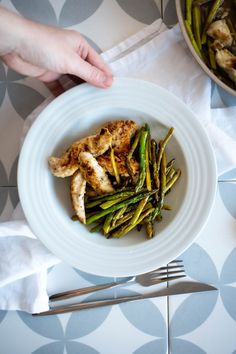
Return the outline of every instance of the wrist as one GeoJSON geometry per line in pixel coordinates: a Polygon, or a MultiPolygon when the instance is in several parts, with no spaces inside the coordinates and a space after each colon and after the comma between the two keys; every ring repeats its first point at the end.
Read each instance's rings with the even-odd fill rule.
{"type": "Polygon", "coordinates": [[[0,56],[10,53],[16,50],[29,31],[28,26],[27,20],[16,14],[7,10],[5,7],[0,6],[0,56]]]}

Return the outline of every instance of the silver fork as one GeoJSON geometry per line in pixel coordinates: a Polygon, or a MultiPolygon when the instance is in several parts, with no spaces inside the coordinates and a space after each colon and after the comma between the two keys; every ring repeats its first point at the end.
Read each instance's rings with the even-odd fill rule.
{"type": "Polygon", "coordinates": [[[57,301],[66,299],[78,296],[87,294],[93,292],[110,288],[125,284],[137,283],[145,287],[169,281],[175,280],[180,278],[185,277],[184,267],[181,260],[176,260],[171,262],[166,266],[161,267],[153,271],[144,274],[131,277],[131,278],[119,281],[103,284],[67,291],[51,295],[49,298],[49,301],[57,301]]]}

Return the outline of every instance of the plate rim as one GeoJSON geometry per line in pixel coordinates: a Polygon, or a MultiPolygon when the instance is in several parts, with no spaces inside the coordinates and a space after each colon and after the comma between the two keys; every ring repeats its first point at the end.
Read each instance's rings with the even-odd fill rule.
{"type": "MultiPolygon", "coordinates": [[[[216,169],[216,161],[214,151],[209,137],[201,122],[197,119],[195,114],[177,97],[172,93],[161,87],[151,82],[139,79],[127,78],[116,78],[114,83],[132,83],[136,85],[139,84],[147,85],[151,88],[157,88],[161,91],[166,95],[173,98],[177,102],[194,117],[195,123],[201,126],[202,133],[203,133],[208,144],[209,150],[212,156],[212,162],[214,166],[214,173],[215,177],[213,183],[212,194],[212,198],[211,205],[208,211],[208,214],[201,226],[196,233],[194,237],[191,238],[191,242],[186,247],[182,247],[181,253],[189,247],[199,234],[201,230],[204,226],[208,219],[213,206],[216,193],[216,176],[217,178],[216,169]]],[[[22,186],[22,172],[21,166],[25,147],[27,147],[27,141],[29,141],[31,132],[37,129],[37,124],[40,124],[40,117],[46,111],[48,106],[56,105],[56,100],[61,99],[62,96],[70,95],[71,90],[80,90],[84,88],[90,89],[94,90],[95,88],[90,85],[85,83],[80,86],[70,89],[54,100],[40,113],[38,117],[35,121],[27,134],[20,153],[19,161],[18,166],[17,177],[19,189],[19,195],[24,213],[26,209],[24,202],[24,198],[21,186],[22,186]]],[[[114,272],[110,273],[108,271],[105,273],[101,273],[101,271],[96,272],[96,270],[90,271],[86,268],[80,267],[76,264],[73,264],[67,260],[66,261],[77,268],[83,271],[92,273],[96,275],[103,276],[126,276],[135,274],[127,271],[128,272],[120,274],[121,273],[114,274],[114,272]]],[[[36,232],[37,238],[43,243],[55,254],[42,239],[36,232]]],[[[35,226],[30,224],[29,217],[25,216],[32,229],[34,232],[35,226]]],[[[152,269],[145,269],[145,271],[153,270],[152,269]]],[[[66,259],[60,255],[60,258],[66,259]]],[[[175,257],[178,257],[177,253],[175,257]]],[[[140,272],[136,273],[136,274],[140,274],[140,272]]]]}

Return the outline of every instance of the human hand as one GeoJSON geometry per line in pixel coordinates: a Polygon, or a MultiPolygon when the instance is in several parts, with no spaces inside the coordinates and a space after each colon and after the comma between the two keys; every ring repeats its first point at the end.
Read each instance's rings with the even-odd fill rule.
{"type": "MultiPolygon", "coordinates": [[[[87,42],[80,34],[79,32],[57,28],[47,26],[24,19],[0,7],[0,20],[6,21],[6,17],[10,17],[11,25],[9,29],[10,33],[4,36],[0,36],[0,56],[7,66],[16,71],[24,75],[35,77],[42,81],[49,82],[58,79],[61,74],[70,74],[75,75],[88,82],[96,86],[106,88],[112,84],[112,75],[110,70],[101,57],[87,42]],[[5,47],[2,41],[6,42],[5,47]]],[[[6,33],[6,26],[0,26],[0,34],[2,28],[6,33]]]]}

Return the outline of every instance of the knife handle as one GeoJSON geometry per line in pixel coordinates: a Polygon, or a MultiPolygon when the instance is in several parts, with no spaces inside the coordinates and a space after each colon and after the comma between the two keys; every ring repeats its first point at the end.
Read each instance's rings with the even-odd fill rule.
{"type": "Polygon", "coordinates": [[[147,298],[147,296],[143,295],[136,295],[132,296],[128,296],[122,297],[116,299],[100,300],[90,302],[82,303],[78,303],[78,304],[59,307],[53,308],[49,310],[43,312],[31,314],[34,316],[42,316],[51,315],[62,314],[64,313],[77,311],[85,309],[96,308],[100,307],[105,306],[113,305],[122,303],[127,302],[139,300],[147,298]]]}

